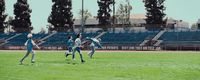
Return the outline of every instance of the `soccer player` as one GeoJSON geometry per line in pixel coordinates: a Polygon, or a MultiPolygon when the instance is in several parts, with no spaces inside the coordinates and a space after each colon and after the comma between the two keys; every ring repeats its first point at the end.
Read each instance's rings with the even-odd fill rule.
{"type": "Polygon", "coordinates": [[[100,41],[101,41],[100,38],[96,39],[97,38],[92,38],[86,37],[86,40],[89,40],[91,42],[90,47],[91,50],[90,51],[88,54],[90,57],[91,58],[92,58],[95,52],[96,48],[96,47],[101,48],[103,47],[101,46],[100,41]]]}
{"type": "Polygon", "coordinates": [[[73,37],[72,36],[68,36],[67,47],[68,45],[68,51],[65,52],[66,56],[66,59],[71,53],[72,55],[73,50],[74,49],[72,49],[74,44],[73,37]]]}
{"type": "Polygon", "coordinates": [[[77,50],[80,56],[81,60],[82,63],[86,62],[83,60],[83,56],[81,50],[81,36],[82,38],[81,34],[78,34],[76,40],[75,39],[75,44],[73,48],[72,59],[75,60],[75,53],[77,50]]]}
{"type": "Polygon", "coordinates": [[[28,39],[25,44],[27,51],[27,52],[24,57],[20,60],[20,64],[23,64],[24,59],[27,57],[28,57],[29,54],[32,53],[31,63],[34,63],[35,61],[35,52],[33,50],[34,45],[35,46],[39,49],[41,48],[37,46],[39,45],[36,45],[34,41],[32,39],[32,34],[30,33],[27,35],[28,39]]]}

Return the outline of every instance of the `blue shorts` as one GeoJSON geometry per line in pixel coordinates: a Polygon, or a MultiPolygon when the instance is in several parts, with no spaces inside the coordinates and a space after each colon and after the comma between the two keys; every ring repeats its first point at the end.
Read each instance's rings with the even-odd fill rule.
{"type": "Polygon", "coordinates": [[[73,51],[72,47],[68,47],[68,51],[71,52],[73,51]]]}
{"type": "Polygon", "coordinates": [[[76,47],[74,50],[79,52],[80,53],[81,52],[81,48],[80,47],[76,47]]]}

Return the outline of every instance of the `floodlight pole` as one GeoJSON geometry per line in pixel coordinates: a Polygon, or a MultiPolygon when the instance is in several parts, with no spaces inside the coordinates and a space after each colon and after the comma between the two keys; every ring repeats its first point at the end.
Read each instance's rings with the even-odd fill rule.
{"type": "Polygon", "coordinates": [[[84,30],[84,18],[83,20],[84,16],[84,0],[82,0],[82,13],[81,26],[82,30],[81,30],[83,34],[84,30]]]}
{"type": "Polygon", "coordinates": [[[113,0],[113,26],[115,23],[115,0],[113,0]]]}
{"type": "Polygon", "coordinates": [[[115,32],[115,28],[114,28],[116,23],[114,22],[116,22],[115,18],[116,20],[115,8],[115,0],[113,0],[113,23],[112,28],[113,26],[113,32],[115,32]]]}

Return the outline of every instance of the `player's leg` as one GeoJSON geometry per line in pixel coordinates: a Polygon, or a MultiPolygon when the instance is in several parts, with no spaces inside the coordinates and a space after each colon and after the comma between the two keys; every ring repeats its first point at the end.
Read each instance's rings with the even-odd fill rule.
{"type": "Polygon", "coordinates": [[[92,50],[91,52],[90,57],[91,58],[92,58],[95,52],[95,47],[92,47],[91,51],[92,50]]]}
{"type": "Polygon", "coordinates": [[[77,47],[73,49],[72,58],[74,61],[75,59],[75,53],[77,49],[76,50],[77,47]]]}
{"type": "Polygon", "coordinates": [[[32,53],[31,63],[35,63],[35,51],[32,50],[31,54],[32,53]]]}
{"type": "Polygon", "coordinates": [[[77,50],[80,56],[82,64],[83,63],[86,61],[83,60],[82,51],[81,53],[81,48],[77,47],[77,50]]]}
{"type": "Polygon", "coordinates": [[[72,47],[68,47],[68,51],[66,51],[65,56],[66,54],[66,59],[70,54],[71,52],[72,54],[72,47]]]}
{"type": "Polygon", "coordinates": [[[72,48],[70,47],[68,47],[68,50],[64,53],[66,54],[70,54],[72,48]]]}
{"type": "Polygon", "coordinates": [[[90,51],[88,52],[88,56],[90,56],[92,52],[92,47],[90,47],[90,51]]]}
{"type": "Polygon", "coordinates": [[[21,65],[22,64],[25,58],[28,57],[29,53],[30,55],[30,51],[27,51],[27,52],[24,56],[20,61],[21,65]]]}

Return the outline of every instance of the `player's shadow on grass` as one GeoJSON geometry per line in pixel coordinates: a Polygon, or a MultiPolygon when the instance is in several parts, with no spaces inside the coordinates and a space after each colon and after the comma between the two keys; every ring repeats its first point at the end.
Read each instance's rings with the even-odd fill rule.
{"type": "Polygon", "coordinates": [[[25,63],[21,64],[20,62],[19,66],[32,66],[36,63],[25,63]]]}
{"type": "Polygon", "coordinates": [[[40,61],[40,63],[44,63],[47,64],[45,63],[50,64],[65,64],[65,62],[63,61],[40,61]]]}
{"type": "Polygon", "coordinates": [[[41,61],[38,63],[51,64],[74,64],[72,65],[78,64],[78,63],[70,59],[65,59],[67,60],[59,61],[41,61]]]}
{"type": "Polygon", "coordinates": [[[70,59],[66,59],[65,61],[67,64],[71,64],[75,65],[78,64],[78,63],[70,59]]]}

